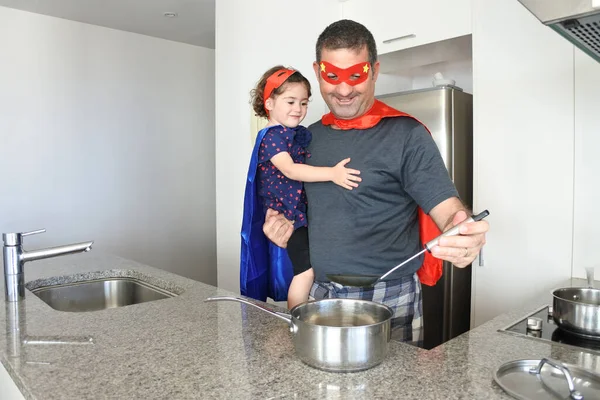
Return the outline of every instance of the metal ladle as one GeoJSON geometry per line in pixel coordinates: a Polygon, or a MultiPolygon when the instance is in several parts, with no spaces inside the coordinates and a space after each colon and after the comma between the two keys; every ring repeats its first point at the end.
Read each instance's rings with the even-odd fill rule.
{"type": "Polygon", "coordinates": [[[482,212],[469,218],[430,241],[424,245],[424,249],[414,255],[400,264],[391,269],[382,276],[374,275],[333,274],[325,274],[330,281],[335,282],[344,286],[365,287],[369,287],[384,279],[396,270],[427,251],[431,252],[432,248],[438,245],[439,239],[442,237],[453,236],[458,234],[461,227],[465,224],[481,220],[490,214],[487,209],[482,212]]]}

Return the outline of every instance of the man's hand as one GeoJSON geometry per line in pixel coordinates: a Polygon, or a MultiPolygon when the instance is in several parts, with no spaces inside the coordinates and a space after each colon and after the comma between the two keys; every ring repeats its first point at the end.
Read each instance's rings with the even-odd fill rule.
{"type": "Polygon", "coordinates": [[[287,247],[287,243],[294,230],[294,226],[292,222],[288,220],[281,214],[277,211],[272,209],[268,209],[265,216],[265,222],[263,226],[263,231],[266,237],[279,247],[285,248],[287,247]]]}
{"type": "MultiPolygon", "coordinates": [[[[439,239],[439,244],[432,249],[432,254],[436,257],[450,262],[459,267],[465,267],[472,263],[477,256],[481,248],[486,242],[485,234],[489,229],[489,225],[486,220],[469,223],[460,228],[460,234],[455,236],[443,237],[439,239]]],[[[448,229],[452,228],[468,218],[467,212],[461,210],[456,212],[448,229]]]]}

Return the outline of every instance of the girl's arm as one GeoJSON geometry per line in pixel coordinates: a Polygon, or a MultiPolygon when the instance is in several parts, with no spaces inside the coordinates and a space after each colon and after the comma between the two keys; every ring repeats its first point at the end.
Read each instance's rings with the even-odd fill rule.
{"type": "Polygon", "coordinates": [[[344,167],[350,161],[350,157],[341,161],[333,167],[316,167],[303,164],[294,163],[288,152],[281,152],[270,158],[273,165],[289,179],[305,182],[322,182],[331,181],[346,189],[352,190],[353,187],[358,187],[358,182],[362,179],[359,177],[360,171],[344,167]]]}

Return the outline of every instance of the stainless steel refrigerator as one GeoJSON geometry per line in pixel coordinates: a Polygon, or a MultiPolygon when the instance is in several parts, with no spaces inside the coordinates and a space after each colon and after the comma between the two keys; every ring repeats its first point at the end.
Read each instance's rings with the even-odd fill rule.
{"type": "MultiPolygon", "coordinates": [[[[439,149],[445,164],[463,202],[470,208],[472,207],[473,173],[473,157],[472,134],[473,127],[472,108],[472,95],[452,86],[441,86],[432,88],[384,95],[377,97],[390,106],[413,116],[426,125],[439,149]]],[[[443,276],[434,287],[423,285],[424,348],[430,349],[465,332],[470,329],[471,302],[471,265],[463,269],[454,267],[451,263],[444,262],[443,276]]]]}

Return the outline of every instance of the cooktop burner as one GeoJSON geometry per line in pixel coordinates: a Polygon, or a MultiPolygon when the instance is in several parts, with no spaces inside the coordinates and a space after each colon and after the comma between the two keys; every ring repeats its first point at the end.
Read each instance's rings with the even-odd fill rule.
{"type": "Polygon", "coordinates": [[[562,329],[555,324],[552,318],[552,307],[545,306],[520,320],[516,323],[506,328],[499,330],[501,331],[510,332],[525,336],[529,338],[534,339],[553,342],[585,349],[595,353],[600,354],[600,338],[578,336],[562,329]]]}

